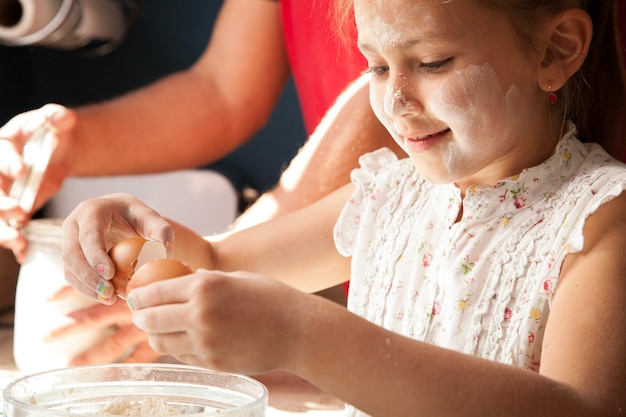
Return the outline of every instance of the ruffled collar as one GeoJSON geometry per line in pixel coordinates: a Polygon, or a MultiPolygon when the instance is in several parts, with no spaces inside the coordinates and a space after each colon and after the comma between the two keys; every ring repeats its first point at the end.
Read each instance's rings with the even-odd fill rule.
{"type": "MultiPolygon", "coordinates": [[[[552,156],[539,165],[525,169],[521,173],[499,181],[495,186],[473,186],[468,189],[463,204],[463,215],[461,222],[496,216],[505,216],[509,213],[513,213],[533,205],[536,201],[548,198],[554,193],[557,187],[577,172],[588,152],[584,144],[576,138],[576,128],[573,123],[568,122],[567,131],[559,141],[552,156]]],[[[449,192],[453,192],[454,198],[459,205],[461,204],[460,190],[454,185],[450,184],[449,192]]]]}

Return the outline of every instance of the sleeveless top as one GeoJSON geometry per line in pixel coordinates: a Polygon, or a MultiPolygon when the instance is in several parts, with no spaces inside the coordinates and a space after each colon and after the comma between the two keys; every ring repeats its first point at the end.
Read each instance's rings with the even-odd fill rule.
{"type": "MultiPolygon", "coordinates": [[[[364,155],[351,177],[356,189],[340,215],[334,231],[337,248],[344,256],[353,256],[348,308],[353,312],[382,327],[415,339],[475,356],[536,371],[540,368],[542,338],[565,255],[582,250],[584,222],[600,205],[619,195],[626,187],[626,165],[615,160],[596,144],[583,144],[575,137],[575,128],[572,124],[559,143],[553,155],[543,163],[499,182],[494,186],[474,186],[467,190],[465,200],[454,184],[431,184],[421,178],[409,158],[399,160],[386,148],[364,155]],[[460,221],[456,222],[461,205],[463,214],[460,221]]],[[[361,415],[349,406],[350,415],[361,415]]]]}

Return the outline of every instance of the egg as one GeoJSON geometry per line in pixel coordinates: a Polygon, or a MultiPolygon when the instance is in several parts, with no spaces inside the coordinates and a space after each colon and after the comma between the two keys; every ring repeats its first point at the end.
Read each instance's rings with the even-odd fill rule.
{"type": "Polygon", "coordinates": [[[135,237],[122,240],[118,242],[109,250],[109,254],[115,266],[115,273],[112,279],[112,283],[115,289],[115,293],[122,298],[125,298],[127,293],[127,286],[133,277],[136,271],[143,265],[150,261],[158,259],[163,259],[167,257],[167,253],[163,244],[159,242],[147,240],[140,237],[135,237]]]}
{"type": "Polygon", "coordinates": [[[132,279],[128,282],[126,290],[128,294],[133,289],[155,282],[189,274],[193,272],[189,266],[175,259],[165,258],[161,259],[155,259],[147,262],[140,267],[136,269],[132,279]]]}

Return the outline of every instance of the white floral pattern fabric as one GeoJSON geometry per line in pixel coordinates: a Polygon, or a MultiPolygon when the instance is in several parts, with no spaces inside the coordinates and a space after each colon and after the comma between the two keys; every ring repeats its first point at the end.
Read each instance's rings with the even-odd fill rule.
{"type": "MultiPolygon", "coordinates": [[[[335,242],[341,254],[353,257],[348,304],[350,310],[380,326],[415,339],[468,354],[537,371],[540,367],[542,338],[562,262],[568,253],[579,251],[583,248],[582,230],[586,218],[602,204],[620,194],[626,187],[626,166],[615,160],[597,145],[581,143],[576,137],[572,124],[548,160],[513,177],[502,180],[492,187],[476,186],[467,190],[465,199],[454,184],[431,184],[421,178],[409,158],[398,160],[390,150],[382,149],[363,156],[360,167],[352,172],[356,190],[343,210],[335,227],[335,242]],[[462,219],[457,220],[462,206],[462,219]]],[[[348,415],[361,415],[358,411],[348,407],[348,415]]]]}

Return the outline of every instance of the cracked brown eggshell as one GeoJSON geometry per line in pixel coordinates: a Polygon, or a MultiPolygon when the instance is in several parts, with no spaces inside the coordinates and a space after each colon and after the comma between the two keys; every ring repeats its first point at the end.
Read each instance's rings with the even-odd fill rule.
{"type": "MultiPolygon", "coordinates": [[[[159,242],[149,240],[139,237],[132,237],[120,241],[113,245],[108,253],[114,264],[115,268],[115,273],[112,279],[112,283],[116,294],[125,300],[128,292],[127,287],[139,269],[146,264],[157,259],[163,259],[167,257],[167,253],[163,244],[159,242]]],[[[164,274],[167,275],[167,269],[162,272],[152,269],[151,275],[158,277],[164,274]]]]}

